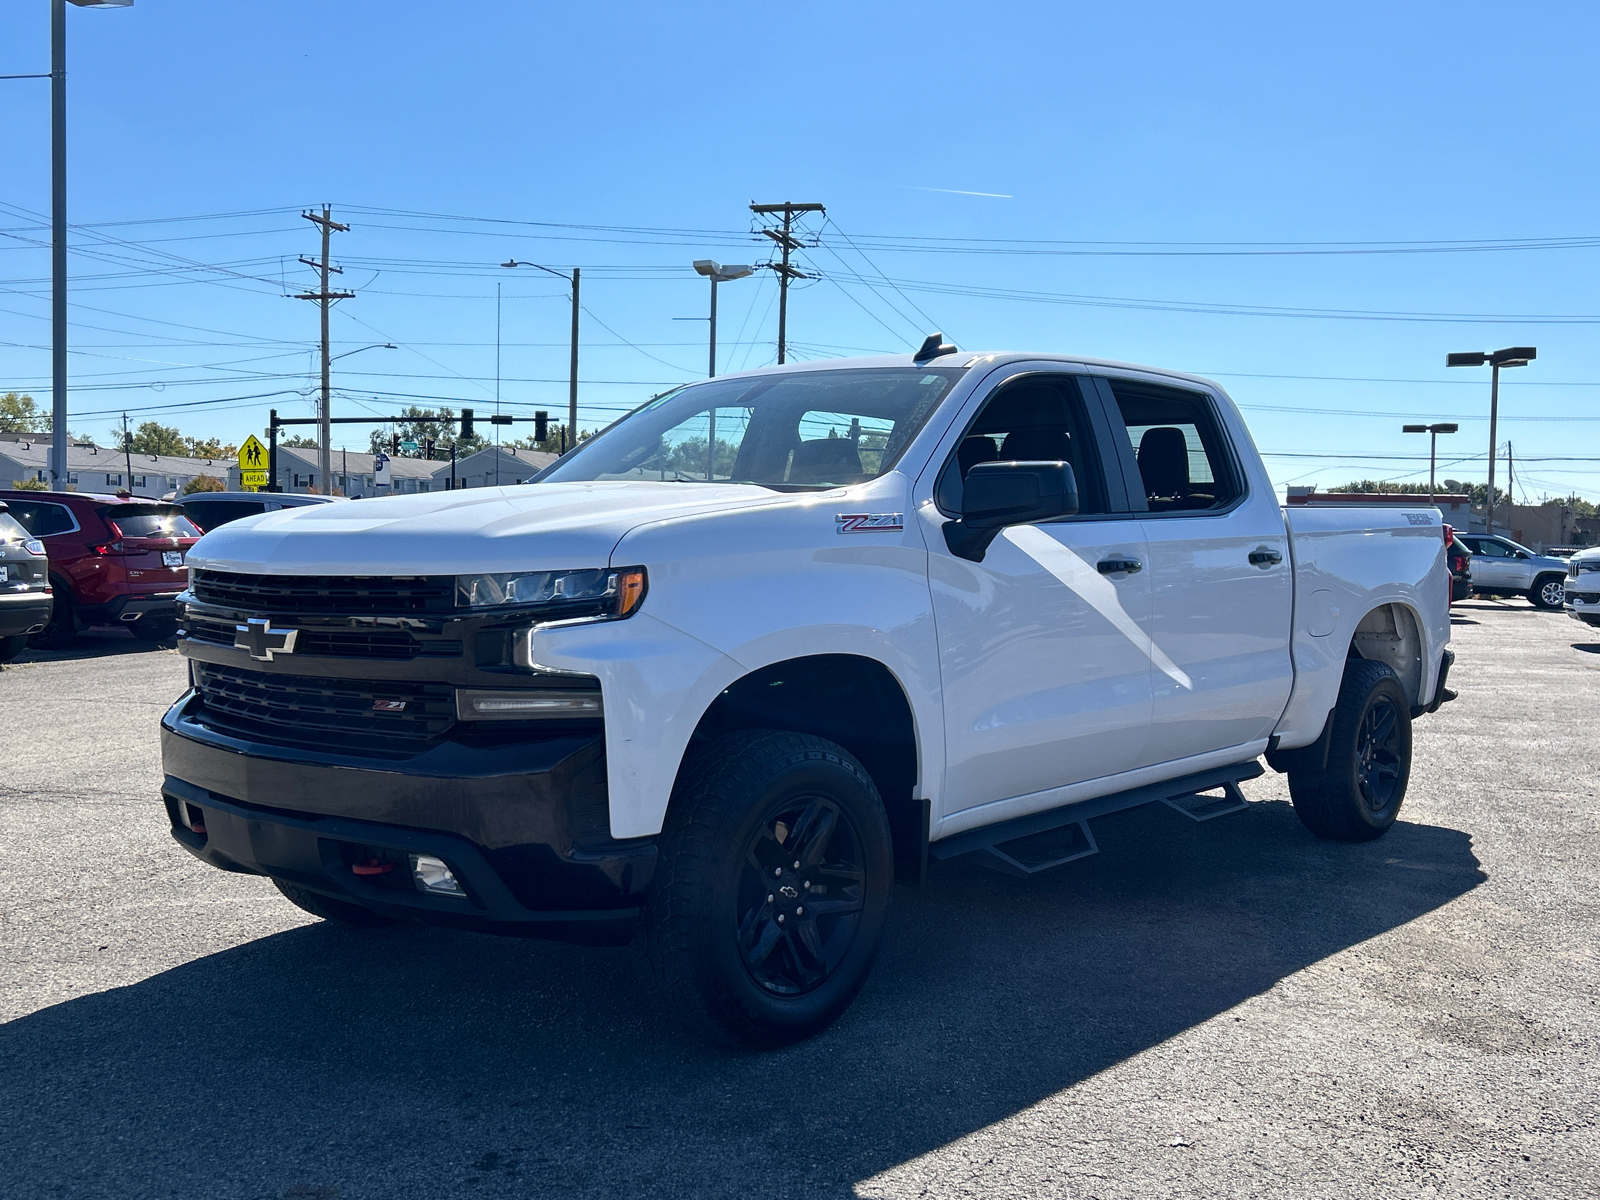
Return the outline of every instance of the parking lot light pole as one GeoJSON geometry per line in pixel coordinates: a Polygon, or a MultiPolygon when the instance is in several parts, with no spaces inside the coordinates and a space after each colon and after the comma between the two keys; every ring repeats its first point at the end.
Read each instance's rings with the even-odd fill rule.
{"type": "Polygon", "coordinates": [[[569,380],[569,409],[567,433],[563,440],[563,453],[577,446],[578,398],[579,320],[580,308],[580,268],[574,267],[570,275],[535,263],[518,261],[513,258],[499,265],[506,268],[530,266],[568,281],[572,289],[569,380]]]}
{"type": "Polygon", "coordinates": [[[1512,347],[1490,352],[1469,352],[1451,353],[1447,355],[1447,367],[1492,365],[1488,471],[1488,482],[1486,498],[1486,535],[1493,536],[1494,502],[1494,488],[1497,429],[1498,379],[1500,367],[1522,367],[1537,357],[1536,347],[1512,347]]]}
{"type": "Polygon", "coordinates": [[[1430,433],[1430,461],[1429,498],[1430,506],[1436,502],[1435,491],[1436,493],[1435,476],[1437,435],[1441,433],[1456,433],[1460,427],[1453,423],[1437,423],[1429,425],[1403,425],[1403,433],[1430,433]]]}
{"type": "Polygon", "coordinates": [[[710,279],[709,352],[708,377],[714,377],[716,372],[716,342],[718,285],[723,282],[747,277],[754,274],[755,268],[747,265],[724,265],[711,260],[696,260],[693,264],[695,271],[710,279]]]}
{"type": "MultiPolygon", "coordinates": [[[[68,486],[67,456],[69,440],[67,428],[67,244],[66,161],[66,12],[64,0],[52,0],[51,50],[52,112],[52,439],[50,457],[51,489],[66,490],[68,486]]],[[[70,0],[75,6],[93,8],[118,8],[131,6],[134,0],[70,0]]]]}

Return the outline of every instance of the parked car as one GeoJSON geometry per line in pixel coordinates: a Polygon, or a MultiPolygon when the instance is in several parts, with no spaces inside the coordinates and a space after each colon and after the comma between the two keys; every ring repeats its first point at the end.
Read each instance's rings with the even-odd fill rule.
{"type": "Polygon", "coordinates": [[[247,492],[197,492],[176,500],[193,523],[204,531],[209,531],[229,522],[253,515],[307,505],[333,503],[334,497],[283,493],[247,492]]]}
{"type": "Polygon", "coordinates": [[[1567,560],[1541,555],[1504,537],[1457,533],[1471,552],[1472,590],[1478,596],[1524,596],[1537,608],[1559,611],[1563,606],[1563,588],[1568,566],[1567,560]]]}
{"type": "Polygon", "coordinates": [[[1447,539],[1449,544],[1447,559],[1452,580],[1451,597],[1452,603],[1471,599],[1474,593],[1471,572],[1471,552],[1461,540],[1450,526],[1446,525],[1447,539]]]}
{"type": "Polygon", "coordinates": [[[1589,625],[1600,626],[1600,547],[1577,551],[1568,561],[1568,572],[1565,582],[1564,606],[1569,615],[1589,625]]]}
{"type": "Polygon", "coordinates": [[[895,879],[921,883],[928,859],[965,855],[1024,876],[1094,852],[1089,820],[1158,801],[1200,820],[1245,807],[1237,782],[1280,769],[1302,823],[1319,837],[1363,842],[1394,823],[1412,767],[1411,721],[1448,700],[1449,583],[1439,511],[1427,506],[1282,509],[1238,409],[1215,383],[1166,371],[1049,355],[959,353],[932,337],[921,354],[779,367],[691,384],[617,422],[525,485],[361,501],[362,521],[319,505],[222,526],[196,547],[180,642],[194,685],[162,718],[163,798],[174,839],[211,866],[266,875],[303,910],[362,926],[407,918],[484,931],[622,944],[641,932],[660,995],[718,1038],[771,1046],[814,1034],[845,1010],[871,971],[895,879]]]}
{"type": "Polygon", "coordinates": [[[28,635],[46,628],[52,606],[52,596],[48,578],[46,549],[42,542],[34,538],[8,511],[8,506],[0,501],[0,663],[8,662],[24,649],[28,635]]]}
{"type": "Polygon", "coordinates": [[[47,627],[32,636],[32,644],[49,650],[69,647],[80,630],[101,624],[122,624],[135,636],[149,641],[171,637],[177,630],[176,599],[186,580],[185,555],[202,534],[178,506],[162,502],[100,494],[68,492],[0,491],[11,515],[47,548],[54,605],[47,627]]]}

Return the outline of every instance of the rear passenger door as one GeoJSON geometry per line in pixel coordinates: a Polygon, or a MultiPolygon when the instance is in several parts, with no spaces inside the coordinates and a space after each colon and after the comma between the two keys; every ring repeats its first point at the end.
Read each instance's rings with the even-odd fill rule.
{"type": "Polygon", "coordinates": [[[1095,393],[1081,391],[1084,378],[1051,363],[1044,371],[1023,365],[1007,369],[967,406],[918,485],[919,513],[930,556],[929,568],[945,705],[946,775],[936,818],[1016,799],[984,821],[1060,804],[1048,790],[1130,770],[1142,760],[1151,712],[1150,662],[1144,629],[1149,613],[1148,576],[1137,569],[1145,551],[1139,517],[1129,511],[1119,467],[1103,457],[1113,431],[1095,393]],[[951,554],[942,526],[961,512],[964,474],[978,462],[1063,459],[1072,465],[1079,489],[1079,513],[1059,521],[1005,528],[978,563],[951,554]]]}
{"type": "Polygon", "coordinates": [[[1220,400],[1205,391],[1161,380],[1108,374],[1096,380],[1120,426],[1118,449],[1132,505],[1142,510],[1151,611],[1149,636],[1160,653],[1153,676],[1153,717],[1144,765],[1163,764],[1267,739],[1287,703],[1291,685],[1292,568],[1283,516],[1269,482],[1258,466],[1254,480],[1233,439],[1248,437],[1241,426],[1231,430],[1220,400]]]}

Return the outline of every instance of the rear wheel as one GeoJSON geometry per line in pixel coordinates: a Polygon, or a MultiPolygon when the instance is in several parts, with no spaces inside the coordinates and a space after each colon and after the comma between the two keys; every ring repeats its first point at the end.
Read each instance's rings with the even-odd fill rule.
{"type": "Polygon", "coordinates": [[[16,635],[12,636],[0,637],[0,665],[11,661],[26,648],[28,640],[27,635],[16,635]]]}
{"type": "Polygon", "coordinates": [[[661,845],[660,867],[646,913],[645,946],[652,981],[676,1013],[721,1041],[771,1047],[801,1040],[822,1030],[846,1009],[864,983],[876,956],[892,884],[892,848],[886,814],[873,782],[859,762],[840,746],[815,736],[773,731],[747,731],[723,737],[691,753],[681,773],[661,845]]]}
{"type": "Polygon", "coordinates": [[[1412,745],[1409,701],[1395,673],[1386,664],[1358,659],[1348,662],[1332,720],[1326,768],[1289,771],[1290,796],[1301,822],[1317,836],[1340,841],[1367,841],[1382,835],[1396,820],[1408,784],[1412,745]]]}
{"type": "Polygon", "coordinates": [[[1538,578],[1527,594],[1529,601],[1536,607],[1547,610],[1561,610],[1564,605],[1564,577],[1558,574],[1548,574],[1538,578]]]}
{"type": "Polygon", "coordinates": [[[361,905],[336,899],[274,879],[273,883],[290,902],[304,911],[320,918],[359,928],[377,928],[396,923],[393,919],[379,914],[361,905]]]}
{"type": "Polygon", "coordinates": [[[54,588],[54,597],[51,619],[43,630],[30,636],[29,643],[36,648],[51,650],[64,650],[70,648],[77,636],[76,618],[70,594],[67,589],[57,584],[54,588]]]}

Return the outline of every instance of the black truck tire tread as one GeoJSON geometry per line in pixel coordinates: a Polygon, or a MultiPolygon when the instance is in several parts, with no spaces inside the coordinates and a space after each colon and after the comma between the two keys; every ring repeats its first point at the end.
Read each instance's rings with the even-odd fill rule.
{"type": "Polygon", "coordinates": [[[1407,736],[1408,754],[1398,800],[1389,812],[1375,821],[1362,816],[1362,801],[1340,756],[1353,758],[1358,725],[1369,698],[1378,687],[1393,688],[1400,720],[1409,724],[1409,702],[1394,671],[1385,663],[1353,658],[1346,665],[1331,723],[1326,768],[1291,769],[1288,776],[1291,799],[1296,813],[1307,829],[1320,838],[1348,842],[1371,841],[1386,832],[1399,812],[1409,771],[1409,732],[1407,736]]]}
{"type": "MultiPolygon", "coordinates": [[[[657,875],[646,908],[641,943],[645,983],[680,1020],[717,1043],[736,1046],[788,1044],[821,1030],[846,1008],[864,981],[872,960],[830,1014],[804,1027],[775,1032],[738,1004],[736,998],[705,987],[699,932],[708,879],[716,868],[716,855],[764,785],[800,763],[823,760],[845,771],[875,800],[880,828],[872,832],[882,839],[892,869],[887,818],[872,779],[854,756],[838,745],[817,736],[784,731],[746,730],[726,735],[690,750],[679,774],[662,839],[657,875]]],[[[880,927],[862,931],[875,939],[882,932],[880,927]]]]}

